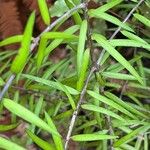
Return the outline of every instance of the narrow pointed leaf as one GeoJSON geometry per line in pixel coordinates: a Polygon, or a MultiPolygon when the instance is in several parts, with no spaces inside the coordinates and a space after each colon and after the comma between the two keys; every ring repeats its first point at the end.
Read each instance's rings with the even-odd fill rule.
{"type": "Polygon", "coordinates": [[[79,77],[80,71],[81,73],[81,68],[83,60],[84,51],[86,38],[87,28],[87,22],[88,21],[84,20],[81,25],[80,31],[78,44],[77,53],[77,72],[79,77]]]}
{"type": "Polygon", "coordinates": [[[14,35],[16,36],[9,37],[0,42],[0,47],[3,46],[15,43],[21,42],[23,38],[23,36],[21,35],[14,35]]]}
{"type": "Polygon", "coordinates": [[[116,103],[110,99],[108,99],[108,98],[101,95],[95,92],[91,91],[87,91],[88,94],[94,98],[97,99],[102,102],[116,109],[117,110],[118,110],[123,113],[132,118],[137,119],[133,114],[128,111],[122,106],[116,103]]]}
{"type": "Polygon", "coordinates": [[[43,140],[37,136],[29,130],[27,128],[26,132],[31,139],[41,148],[44,150],[54,150],[54,147],[52,146],[47,142],[43,140]]]}
{"type": "Polygon", "coordinates": [[[134,14],[133,14],[135,18],[146,26],[150,27],[150,20],[142,15],[141,15],[137,13],[136,13],[134,14]]]}
{"type": "Polygon", "coordinates": [[[50,24],[50,17],[49,10],[47,5],[46,0],[38,0],[38,4],[42,18],[45,24],[48,25],[50,24]]]}
{"type": "Polygon", "coordinates": [[[6,99],[6,97],[3,101],[4,106],[10,111],[23,119],[43,129],[49,132],[49,133],[53,133],[57,135],[58,136],[60,136],[59,133],[56,132],[50,127],[41,119],[32,112],[27,109],[19,104],[9,99],[6,99]]]}
{"type": "MultiPolygon", "coordinates": [[[[53,139],[57,150],[63,150],[63,145],[61,137],[59,137],[54,134],[52,134],[53,139]]],[[[46,119],[48,124],[52,127],[54,131],[58,132],[56,127],[54,123],[48,114],[48,113],[45,112],[45,117],[46,119]]]]}
{"type": "Polygon", "coordinates": [[[2,137],[0,137],[0,148],[7,150],[11,150],[13,148],[15,150],[26,150],[26,149],[18,145],[17,144],[10,141],[2,137]]]}
{"type": "Polygon", "coordinates": [[[137,72],[136,71],[126,59],[115,49],[110,44],[107,40],[103,40],[105,39],[101,37],[104,37],[98,34],[95,34],[91,37],[93,37],[93,39],[97,41],[109,54],[113,57],[128,70],[142,85],[143,83],[143,82],[141,78],[137,72]]]}
{"type": "Polygon", "coordinates": [[[108,135],[100,134],[96,133],[98,134],[85,134],[75,135],[71,137],[72,140],[77,141],[83,142],[86,141],[96,141],[101,140],[116,139],[117,137],[118,136],[114,136],[108,135]]]}
{"type": "Polygon", "coordinates": [[[108,115],[109,116],[110,116],[122,121],[127,121],[115,113],[106,109],[105,109],[101,107],[96,106],[91,104],[83,104],[81,107],[84,109],[91,111],[97,112],[108,115]]]}

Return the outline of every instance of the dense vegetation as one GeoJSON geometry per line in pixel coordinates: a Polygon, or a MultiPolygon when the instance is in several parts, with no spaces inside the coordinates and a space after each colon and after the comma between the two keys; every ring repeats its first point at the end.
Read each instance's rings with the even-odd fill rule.
{"type": "MultiPolygon", "coordinates": [[[[63,150],[63,149],[76,150],[81,149],[86,150],[114,150],[148,150],[150,138],[150,125],[149,121],[150,117],[150,67],[150,38],[150,4],[149,0],[105,0],[101,1],[97,0],[86,1],[82,0],[57,0],[50,5],[46,0],[37,0],[36,5],[38,9],[29,5],[30,14],[27,18],[23,28],[23,34],[20,29],[17,35],[10,36],[6,38],[1,36],[0,47],[0,148],[10,150],[22,150],[26,149],[63,150]],[[41,23],[38,18],[42,20],[44,25],[41,27],[47,27],[42,31],[38,28],[41,23]]],[[[0,16],[0,34],[5,36],[11,29],[12,33],[15,26],[4,26],[7,22],[3,22],[4,18],[0,16]]],[[[25,6],[32,1],[27,2],[23,1],[25,6]]]]}

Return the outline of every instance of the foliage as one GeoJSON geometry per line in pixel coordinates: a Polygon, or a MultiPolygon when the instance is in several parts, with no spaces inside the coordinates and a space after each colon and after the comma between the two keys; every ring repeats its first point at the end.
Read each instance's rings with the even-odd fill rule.
{"type": "Polygon", "coordinates": [[[9,123],[0,125],[0,148],[11,150],[12,146],[17,150],[26,149],[29,145],[36,144],[35,148],[41,148],[47,150],[62,150],[66,147],[75,145],[74,149],[92,149],[103,150],[115,148],[117,150],[126,150],[130,149],[137,150],[148,150],[150,125],[149,121],[150,113],[149,99],[150,97],[150,84],[149,79],[150,71],[149,67],[150,61],[150,42],[148,33],[150,32],[150,16],[146,15],[150,12],[150,6],[149,1],[143,2],[136,10],[130,18],[127,18],[128,22],[122,21],[128,14],[131,9],[136,7],[139,2],[135,0],[127,3],[122,0],[114,0],[98,2],[93,2],[97,7],[91,8],[90,1],[87,8],[80,7],[73,12],[69,11],[82,4],[79,0],[66,0],[62,1],[58,0],[49,9],[45,0],[38,0],[39,7],[42,18],[47,27],[37,38],[33,38],[35,34],[34,25],[36,19],[35,12],[32,12],[28,19],[23,35],[16,35],[7,38],[0,41],[0,75],[0,85],[1,91],[11,75],[15,74],[16,78],[0,102],[0,109],[1,115],[7,109],[11,115],[9,123]],[[27,124],[27,128],[23,134],[24,142],[20,138],[14,135],[7,139],[1,136],[7,131],[11,132],[15,128],[17,129],[21,123],[27,124]],[[6,45],[20,43],[20,50],[12,51],[8,50],[2,51],[6,45]],[[70,12],[70,17],[61,18],[66,12],[70,12]],[[114,37],[108,37],[118,30],[120,32],[114,37]],[[98,20],[103,21],[106,27],[101,27],[98,20]],[[58,58],[65,50],[65,55],[62,59],[58,58]],[[71,22],[67,28],[65,22],[67,20],[71,22]],[[103,31],[99,32],[97,27],[103,28],[103,31]],[[53,23],[54,16],[59,18],[53,23]],[[69,138],[72,142],[64,141],[69,138]],[[53,60],[52,53],[56,56],[53,60]],[[147,9],[147,12],[143,11],[143,8],[147,9]],[[73,119],[70,124],[70,118],[73,119]]]}

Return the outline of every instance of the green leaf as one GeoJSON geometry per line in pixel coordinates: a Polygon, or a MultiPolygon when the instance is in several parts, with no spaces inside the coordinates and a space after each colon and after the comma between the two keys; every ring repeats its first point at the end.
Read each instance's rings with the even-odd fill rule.
{"type": "Polygon", "coordinates": [[[48,33],[44,33],[41,38],[38,50],[37,56],[36,60],[37,58],[37,65],[38,69],[39,69],[43,60],[45,55],[45,51],[47,44],[46,44],[49,38],[50,39],[64,39],[62,40],[67,39],[71,39],[75,40],[79,38],[78,37],[74,35],[66,33],[60,32],[46,32],[48,33]]]}
{"type": "MultiPolygon", "coordinates": [[[[62,141],[61,137],[59,137],[54,134],[52,134],[53,139],[57,150],[63,150],[63,148],[64,150],[62,141]]],[[[52,127],[54,131],[58,132],[56,127],[49,115],[45,112],[45,117],[47,121],[48,124],[52,127]]]]}
{"type": "Polygon", "coordinates": [[[23,38],[23,36],[21,35],[17,35],[10,37],[6,38],[2,41],[0,43],[0,47],[3,46],[15,43],[21,42],[23,38]]]}
{"type": "Polygon", "coordinates": [[[130,32],[123,30],[125,31],[121,31],[122,34],[132,40],[142,43],[149,44],[147,42],[138,36],[130,32]]]}
{"type": "MultiPolygon", "coordinates": [[[[78,12],[76,12],[72,15],[74,20],[76,24],[81,25],[82,21],[82,20],[78,12]]],[[[69,9],[71,9],[76,6],[71,2],[69,0],[65,0],[65,2],[69,9]]]]}
{"type": "Polygon", "coordinates": [[[31,40],[32,36],[33,29],[35,18],[35,12],[33,12],[30,16],[29,18],[26,26],[25,29],[23,36],[23,38],[21,44],[21,48],[19,50],[18,54],[14,60],[13,61],[11,67],[11,71],[16,74],[19,74],[17,73],[21,72],[25,65],[27,61],[29,53],[31,40]]]}
{"type": "Polygon", "coordinates": [[[80,91],[81,91],[84,85],[84,82],[86,78],[86,75],[89,63],[90,59],[90,49],[87,49],[84,53],[83,57],[83,61],[81,62],[83,62],[81,68],[82,71],[80,73],[79,78],[77,82],[77,90],[80,91]]]}
{"type": "Polygon", "coordinates": [[[55,81],[57,82],[59,87],[60,87],[61,90],[61,87],[67,96],[69,100],[70,104],[71,105],[73,110],[77,109],[76,108],[75,102],[74,101],[72,97],[69,92],[65,86],[66,85],[64,85],[57,80],[55,81]]]}
{"type": "Polygon", "coordinates": [[[0,78],[0,86],[3,86],[5,83],[1,77],[0,78]]]}
{"type": "Polygon", "coordinates": [[[124,136],[120,139],[114,143],[114,147],[119,147],[121,145],[125,143],[129,140],[133,138],[135,138],[139,135],[145,132],[150,128],[150,124],[143,126],[138,128],[134,130],[128,134],[124,136]]]}
{"type": "Polygon", "coordinates": [[[113,46],[115,47],[118,46],[124,47],[122,46],[127,47],[137,47],[147,49],[149,52],[150,50],[150,45],[145,43],[133,40],[123,39],[112,39],[114,40],[110,40],[109,43],[113,46]]]}
{"type": "Polygon", "coordinates": [[[96,133],[98,134],[81,134],[72,136],[71,139],[75,141],[81,141],[79,142],[90,141],[96,141],[101,140],[116,139],[117,137],[118,136],[114,136],[108,135],[100,134],[96,133]]]}
{"type": "Polygon", "coordinates": [[[49,11],[46,1],[47,0],[38,0],[38,4],[42,18],[45,24],[48,25],[50,24],[50,18],[51,20],[50,16],[49,11]]]}
{"type": "Polygon", "coordinates": [[[93,10],[97,13],[100,12],[104,12],[108,10],[121,3],[123,0],[112,0],[108,2],[106,3],[108,4],[105,4],[96,9],[93,10]]]}
{"type": "MultiPolygon", "coordinates": [[[[45,55],[43,56],[46,56],[53,50],[62,43],[64,39],[55,39],[55,40],[51,42],[49,46],[45,49],[45,55]]],[[[64,33],[71,34],[71,35],[76,32],[79,28],[79,25],[75,25],[65,30],[64,33]]]]}
{"type": "Polygon", "coordinates": [[[54,147],[52,146],[47,142],[43,140],[30,131],[31,130],[26,129],[26,132],[31,139],[41,148],[44,150],[54,150],[54,147]]]}
{"type": "MultiPolygon", "coordinates": [[[[59,90],[62,91],[64,91],[64,89],[60,87],[58,83],[56,82],[44,79],[34,76],[25,74],[22,74],[23,77],[30,79],[37,82],[48,86],[59,90]]],[[[69,92],[69,93],[74,95],[78,95],[80,93],[78,91],[68,86],[64,85],[69,92]]]]}
{"type": "Polygon", "coordinates": [[[146,26],[150,27],[150,20],[147,18],[137,13],[133,14],[135,18],[146,26]]]}
{"type": "Polygon", "coordinates": [[[97,112],[108,115],[109,116],[113,117],[117,119],[125,122],[126,120],[121,117],[115,113],[106,109],[105,109],[101,107],[96,106],[91,104],[85,104],[81,105],[82,108],[87,110],[97,112]]]}
{"type": "Polygon", "coordinates": [[[138,116],[144,117],[145,118],[149,118],[147,116],[142,113],[131,106],[127,103],[122,100],[115,95],[109,92],[104,92],[105,95],[117,103],[123,107],[127,110],[137,115],[138,116]]]}
{"type": "Polygon", "coordinates": [[[87,20],[84,20],[81,25],[80,31],[78,44],[77,53],[77,69],[78,77],[80,75],[81,69],[82,64],[83,60],[84,51],[86,38],[87,28],[87,20]]]}
{"type": "Polygon", "coordinates": [[[94,10],[90,10],[89,13],[90,17],[100,18],[112,23],[120,27],[129,31],[130,31],[134,32],[132,28],[129,27],[126,23],[122,23],[120,20],[113,16],[103,12],[99,11],[99,12],[94,10]]]}
{"type": "Polygon", "coordinates": [[[137,119],[133,114],[128,111],[122,106],[115,102],[110,99],[108,99],[108,98],[101,95],[95,92],[91,91],[88,90],[87,93],[94,98],[114,108],[115,108],[115,109],[120,111],[121,112],[134,119],[137,119]]]}
{"type": "Polygon", "coordinates": [[[126,59],[115,49],[113,48],[107,40],[104,40],[103,36],[99,34],[95,34],[91,37],[98,42],[104,49],[106,49],[107,52],[113,57],[128,70],[142,85],[143,83],[143,82],[141,78],[136,71],[126,59]]]}
{"type": "Polygon", "coordinates": [[[111,78],[123,80],[136,80],[136,78],[134,76],[126,74],[119,73],[111,72],[102,72],[102,74],[101,72],[102,76],[109,78],[111,78]]]}
{"type": "Polygon", "coordinates": [[[32,112],[27,109],[19,104],[9,99],[5,99],[7,98],[3,99],[3,103],[6,108],[13,113],[25,120],[47,131],[50,133],[57,134],[55,135],[60,136],[58,132],[56,132],[50,127],[41,119],[32,112]]]}
{"type": "Polygon", "coordinates": [[[13,148],[15,150],[26,150],[26,149],[8,140],[4,138],[0,137],[0,148],[7,150],[11,150],[13,148]]]}
{"type": "Polygon", "coordinates": [[[18,126],[18,123],[14,123],[16,124],[4,125],[0,125],[0,132],[3,132],[14,129],[15,128],[18,126]]]}

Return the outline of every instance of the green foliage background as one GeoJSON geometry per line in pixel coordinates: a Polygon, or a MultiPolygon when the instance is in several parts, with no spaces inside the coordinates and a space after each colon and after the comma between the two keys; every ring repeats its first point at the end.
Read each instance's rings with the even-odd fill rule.
{"type": "Polygon", "coordinates": [[[23,34],[7,38],[0,42],[0,47],[11,44],[21,43],[19,50],[13,51],[8,50],[4,51],[0,51],[0,87],[2,91],[5,84],[13,73],[16,77],[0,103],[1,118],[5,109],[9,110],[11,117],[11,123],[7,125],[0,125],[0,148],[6,149],[10,150],[13,146],[15,150],[23,150],[34,143],[38,147],[45,150],[63,150],[67,142],[65,141],[67,133],[73,129],[69,138],[70,144],[66,146],[70,149],[73,144],[75,149],[90,149],[105,150],[109,149],[122,150],[148,150],[150,127],[149,119],[150,115],[150,107],[149,103],[150,93],[150,84],[149,80],[150,70],[150,52],[150,42],[149,38],[150,26],[150,3],[148,0],[143,2],[129,18],[127,23],[123,23],[123,18],[125,18],[131,9],[135,8],[139,1],[137,0],[126,2],[122,0],[112,0],[99,2],[100,6],[95,9],[87,9],[89,8],[77,9],[73,14],[70,10],[78,5],[82,5],[79,0],[57,0],[52,7],[48,8],[44,0],[39,2],[42,19],[48,26],[52,26],[51,17],[59,17],[63,16],[65,12],[69,12],[73,23],[66,29],[60,31],[59,29],[64,27],[64,23],[68,18],[66,17],[59,21],[57,25],[50,31],[44,31],[36,38],[33,37],[34,30],[33,26],[36,18],[34,12],[30,16],[28,20],[23,34]],[[24,135],[21,140],[16,134],[9,138],[4,138],[4,133],[21,125],[27,125],[24,135]],[[65,58],[54,61],[50,56],[53,51],[55,55],[56,49],[61,49],[60,45],[64,45],[66,53],[65,58]],[[109,38],[119,27],[120,31],[115,38],[109,38]],[[74,113],[76,117],[74,126],[69,125],[74,113]],[[30,50],[33,50],[33,44],[38,50],[34,53],[30,50]],[[92,74],[89,80],[89,73],[93,70],[92,74]],[[21,88],[19,85],[22,80],[21,88]]]}

